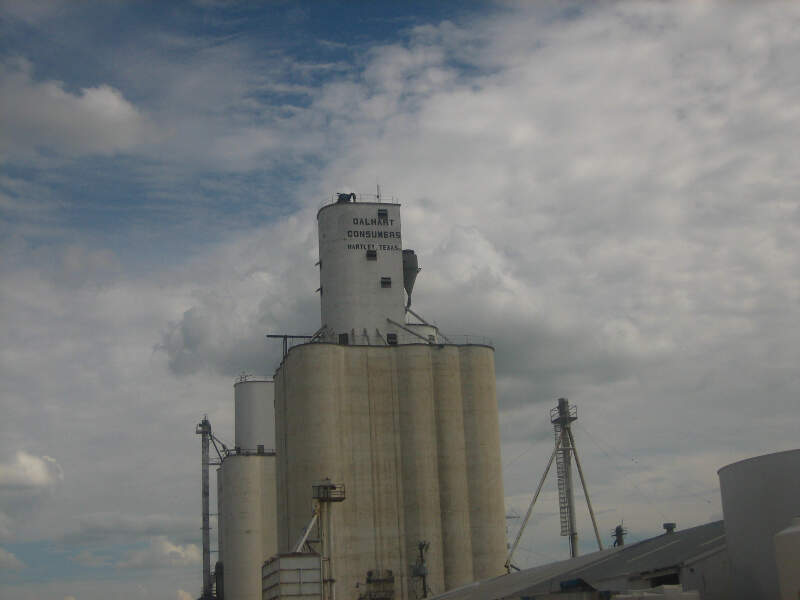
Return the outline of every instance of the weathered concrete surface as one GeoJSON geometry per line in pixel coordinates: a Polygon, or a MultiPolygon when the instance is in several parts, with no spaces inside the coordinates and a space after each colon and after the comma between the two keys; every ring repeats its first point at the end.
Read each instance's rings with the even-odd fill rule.
{"type": "Polygon", "coordinates": [[[434,593],[503,572],[505,527],[494,377],[493,349],[485,346],[402,345],[393,347],[343,346],[328,344],[309,344],[293,347],[275,376],[278,471],[279,551],[290,551],[311,515],[311,484],[327,477],[346,486],[347,500],[332,507],[333,565],[337,597],[355,599],[363,591],[368,571],[391,570],[395,578],[395,599],[415,598],[421,587],[410,575],[420,541],[427,541],[428,584],[434,593]]]}

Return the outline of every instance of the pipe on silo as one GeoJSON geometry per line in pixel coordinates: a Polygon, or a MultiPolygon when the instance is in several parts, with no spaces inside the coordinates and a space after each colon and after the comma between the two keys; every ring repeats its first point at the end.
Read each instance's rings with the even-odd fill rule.
{"type": "Polygon", "coordinates": [[[220,466],[216,469],[217,485],[217,546],[218,552],[217,559],[220,563],[223,561],[224,517],[223,501],[224,487],[222,466],[220,466]]]}
{"type": "Polygon", "coordinates": [[[431,347],[422,345],[410,345],[396,348],[398,395],[402,400],[399,413],[406,556],[413,557],[418,553],[418,544],[424,541],[430,544],[426,557],[427,569],[427,585],[434,594],[445,591],[438,463],[433,458],[437,451],[437,437],[431,347]]]}
{"type": "Polygon", "coordinates": [[[505,527],[505,511],[503,490],[498,413],[495,385],[494,349],[484,346],[460,346],[459,351],[467,468],[467,476],[469,483],[469,506],[474,578],[479,580],[503,574],[506,550],[505,527]]]}
{"type": "Polygon", "coordinates": [[[465,458],[465,445],[463,411],[461,395],[459,353],[456,346],[436,346],[432,353],[432,365],[437,437],[437,448],[443,554],[446,590],[473,582],[473,568],[467,473],[465,458]]]}

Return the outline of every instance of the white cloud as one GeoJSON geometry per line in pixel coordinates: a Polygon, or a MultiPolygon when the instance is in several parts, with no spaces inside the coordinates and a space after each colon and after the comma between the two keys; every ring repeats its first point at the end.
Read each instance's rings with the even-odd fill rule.
{"type": "Polygon", "coordinates": [[[156,536],[151,538],[149,547],[144,550],[130,552],[126,559],[119,562],[117,566],[121,568],[154,569],[191,566],[201,561],[201,552],[199,547],[194,544],[181,545],[170,542],[166,536],[156,536]]]}
{"type": "Polygon", "coordinates": [[[24,569],[25,565],[12,553],[0,547],[0,571],[5,570],[12,570],[14,571],[24,569]]]}
{"type": "Polygon", "coordinates": [[[193,596],[187,592],[181,589],[182,590],[178,590],[177,595],[177,600],[194,600],[193,596]]]}
{"type": "Polygon", "coordinates": [[[34,79],[31,64],[21,59],[0,63],[0,94],[4,99],[4,109],[0,118],[0,160],[6,155],[32,155],[41,149],[67,156],[78,156],[88,154],[111,154],[132,149],[153,134],[146,119],[117,89],[104,84],[83,88],[77,94],[66,90],[64,84],[58,81],[38,81],[34,79]]]}
{"type": "Polygon", "coordinates": [[[49,491],[63,481],[64,477],[62,469],[53,457],[45,456],[35,456],[19,449],[11,462],[0,463],[0,492],[17,492],[29,494],[34,494],[44,491],[49,491]]]}
{"type": "MultiPolygon", "coordinates": [[[[35,534],[62,535],[81,513],[74,535],[84,540],[154,535],[153,548],[126,557],[127,565],[147,564],[146,552],[180,564],[191,560],[191,517],[177,524],[172,514],[199,514],[193,425],[205,409],[221,432],[231,432],[231,376],[243,369],[269,375],[279,353],[262,335],[271,331],[311,333],[319,325],[314,214],[319,202],[333,190],[370,191],[376,177],[402,200],[405,243],[418,251],[422,267],[413,307],[451,333],[484,333],[495,341],[505,460],[533,449],[505,470],[510,505],[524,507],[552,443],[546,412],[557,396],[568,396],[579,406],[580,422],[612,453],[576,432],[597,513],[623,519],[633,532],[658,528],[661,510],[687,527],[717,512],[701,492],[716,486],[716,468],[739,458],[796,445],[799,302],[797,136],[800,125],[797,70],[788,58],[798,54],[797,8],[785,4],[753,9],[720,5],[615,4],[585,10],[569,19],[553,18],[554,6],[520,5],[490,19],[420,28],[407,43],[375,48],[365,57],[363,74],[355,68],[308,92],[309,106],[292,107],[275,120],[275,107],[255,99],[268,71],[243,45],[189,48],[189,61],[159,62],[157,43],[134,58],[150,74],[165,133],[154,146],[141,145],[138,130],[146,111],[100,85],[86,93],[52,81],[36,81],[29,67],[6,65],[4,75],[36,109],[53,105],[58,123],[40,132],[26,113],[19,120],[30,132],[20,147],[45,146],[67,155],[132,149],[222,173],[250,171],[307,153],[320,161],[299,174],[292,198],[307,208],[294,215],[231,237],[189,259],[166,252],[162,264],[119,266],[126,259],[89,243],[54,245],[51,253],[25,245],[0,269],[0,385],[6,414],[0,439],[4,452],[40,446],[69,468],[69,491],[51,511],[29,520],[35,534]],[[73,140],[63,115],[87,124],[99,137],[73,140]],[[633,455],[647,468],[627,470],[633,455]],[[656,509],[636,489],[659,498],[656,509]]],[[[159,172],[181,189],[163,209],[185,201],[185,171],[159,172]]],[[[0,203],[22,211],[34,189],[0,197],[0,203]]],[[[540,500],[554,522],[540,521],[545,530],[557,533],[554,498],[540,500]]],[[[238,183],[221,176],[213,196],[228,198],[238,183]]]]}

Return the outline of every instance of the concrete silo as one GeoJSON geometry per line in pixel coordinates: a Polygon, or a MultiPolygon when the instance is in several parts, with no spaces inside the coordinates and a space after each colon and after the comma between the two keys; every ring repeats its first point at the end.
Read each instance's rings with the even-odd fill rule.
{"type": "Polygon", "coordinates": [[[504,572],[505,528],[493,347],[486,344],[451,344],[429,322],[406,322],[407,301],[417,269],[414,252],[402,250],[399,204],[378,202],[355,202],[351,195],[341,195],[339,200],[318,211],[322,328],[314,341],[289,349],[275,375],[277,469],[278,545],[281,552],[291,551],[311,515],[311,486],[326,477],[346,487],[346,499],[331,511],[331,553],[337,596],[375,600],[419,598],[422,574],[430,591],[436,593],[504,572]]]}
{"type": "Polygon", "coordinates": [[[272,381],[243,379],[234,385],[235,407],[235,450],[223,459],[219,472],[219,553],[223,568],[224,593],[227,600],[261,600],[261,564],[277,552],[276,467],[274,433],[274,385],[272,381]]]}

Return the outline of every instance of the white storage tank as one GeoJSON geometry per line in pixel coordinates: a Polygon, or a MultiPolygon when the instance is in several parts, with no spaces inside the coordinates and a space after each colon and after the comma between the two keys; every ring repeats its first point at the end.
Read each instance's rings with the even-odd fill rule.
{"type": "Polygon", "coordinates": [[[220,506],[223,526],[221,530],[222,540],[220,551],[223,558],[225,600],[261,600],[261,567],[263,562],[277,553],[277,521],[275,479],[275,455],[237,455],[226,456],[222,464],[222,502],[220,506]]]}
{"type": "MultiPolygon", "coordinates": [[[[777,565],[779,577],[779,584],[781,600],[797,600],[800,596],[800,517],[795,517],[790,526],[776,534],[774,539],[777,565]]],[[[800,505],[797,510],[800,511],[800,505]]]]}
{"type": "Polygon", "coordinates": [[[321,307],[321,322],[325,329],[324,340],[335,343],[365,345],[385,345],[387,333],[397,334],[401,329],[391,324],[387,319],[403,324],[405,319],[403,260],[399,204],[374,202],[356,202],[349,199],[324,206],[318,212],[319,255],[321,307]]]}
{"type": "Polygon", "coordinates": [[[800,503],[800,449],[760,456],[736,462],[719,469],[719,476],[727,546],[733,575],[732,598],[768,600],[779,600],[778,574],[773,536],[786,527],[797,514],[800,503]]]}
{"type": "Polygon", "coordinates": [[[274,384],[272,380],[247,377],[234,384],[235,422],[235,447],[244,453],[256,453],[260,445],[264,451],[274,452],[275,444],[274,399],[274,384]]]}

